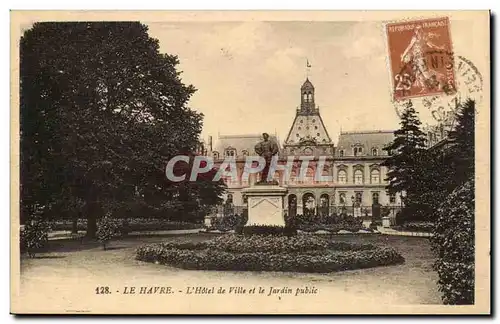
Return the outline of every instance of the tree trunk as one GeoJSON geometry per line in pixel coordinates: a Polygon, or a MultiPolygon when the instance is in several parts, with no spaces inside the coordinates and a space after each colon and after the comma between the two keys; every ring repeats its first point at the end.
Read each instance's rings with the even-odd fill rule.
{"type": "Polygon", "coordinates": [[[79,212],[73,212],[72,223],[72,234],[77,234],[78,232],[78,224],[79,212]]]}
{"type": "Polygon", "coordinates": [[[88,203],[87,214],[87,231],[86,236],[89,238],[94,238],[96,237],[97,227],[97,219],[101,216],[102,210],[101,205],[97,202],[90,202],[88,203]]]}

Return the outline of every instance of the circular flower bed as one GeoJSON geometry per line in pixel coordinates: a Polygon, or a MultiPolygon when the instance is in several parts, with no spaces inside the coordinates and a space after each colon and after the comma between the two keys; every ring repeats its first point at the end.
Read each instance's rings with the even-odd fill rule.
{"type": "Polygon", "coordinates": [[[144,245],[137,249],[136,259],[143,261],[169,265],[185,269],[213,270],[253,271],[317,272],[322,273],[398,264],[403,263],[404,259],[398,252],[389,247],[381,247],[370,244],[359,244],[343,242],[337,242],[319,237],[304,235],[299,235],[291,237],[281,236],[266,236],[256,235],[252,236],[224,235],[211,240],[197,243],[187,242],[172,242],[144,245]]]}

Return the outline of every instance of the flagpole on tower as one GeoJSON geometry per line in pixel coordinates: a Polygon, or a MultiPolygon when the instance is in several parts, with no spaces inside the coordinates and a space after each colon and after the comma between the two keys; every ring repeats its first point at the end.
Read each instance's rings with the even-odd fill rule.
{"type": "Polygon", "coordinates": [[[311,64],[309,62],[307,58],[306,61],[306,78],[308,78],[310,73],[311,64]]]}

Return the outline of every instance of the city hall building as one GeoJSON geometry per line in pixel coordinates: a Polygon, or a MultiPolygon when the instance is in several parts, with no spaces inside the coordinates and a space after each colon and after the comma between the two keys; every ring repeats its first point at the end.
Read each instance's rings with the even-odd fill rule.
{"type": "MultiPolygon", "coordinates": [[[[390,196],[385,190],[387,169],[380,164],[387,158],[388,154],[383,148],[394,139],[393,131],[373,130],[349,132],[341,132],[336,142],[331,138],[325,126],[319,110],[315,103],[315,88],[307,78],[300,89],[300,108],[296,109],[295,117],[285,140],[281,144],[277,139],[276,135],[270,134],[270,139],[276,141],[279,147],[279,162],[285,164],[289,159],[293,159],[293,165],[289,177],[284,177],[284,171],[276,171],[274,178],[283,187],[288,189],[285,208],[288,213],[323,216],[343,208],[357,212],[358,216],[371,215],[372,206],[375,202],[394,209],[401,206],[400,196],[390,196]],[[315,175],[318,166],[322,168],[322,175],[330,177],[331,181],[315,181],[315,175]],[[299,179],[298,175],[305,156],[309,160],[305,176],[299,179]],[[320,156],[323,160],[320,164],[320,156]]],[[[212,143],[211,136],[205,146],[205,153],[213,157],[215,165],[220,165],[225,157],[235,158],[236,162],[238,177],[225,179],[228,188],[226,200],[233,204],[237,211],[247,203],[241,190],[260,180],[257,174],[251,174],[248,178],[243,176],[246,156],[257,156],[254,147],[262,138],[262,134],[258,134],[221,135],[212,143]]]]}

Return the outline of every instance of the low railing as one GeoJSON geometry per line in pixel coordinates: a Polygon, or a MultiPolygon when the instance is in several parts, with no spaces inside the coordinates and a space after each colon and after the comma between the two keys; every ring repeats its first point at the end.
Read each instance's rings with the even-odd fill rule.
{"type": "MultiPolygon", "coordinates": [[[[364,206],[355,207],[351,206],[340,206],[318,207],[313,210],[312,211],[304,208],[298,208],[293,211],[286,205],[284,211],[287,216],[292,214],[299,215],[305,215],[317,220],[320,221],[329,215],[339,215],[344,214],[365,219],[371,219],[373,215],[373,206],[364,206]]],[[[217,207],[216,217],[222,217],[232,215],[240,215],[247,209],[247,205],[222,205],[217,207]]],[[[389,217],[391,224],[395,224],[395,220],[397,213],[401,210],[401,206],[380,206],[380,217],[389,217]]]]}

